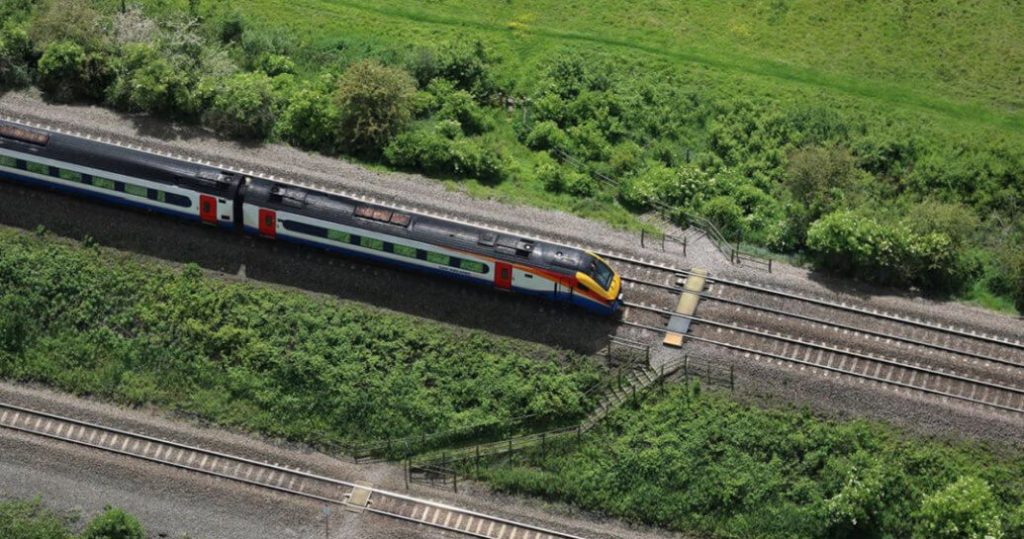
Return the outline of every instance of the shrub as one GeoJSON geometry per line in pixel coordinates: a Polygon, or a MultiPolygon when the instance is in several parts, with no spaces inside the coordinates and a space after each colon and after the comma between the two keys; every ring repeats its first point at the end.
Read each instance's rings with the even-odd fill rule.
{"type": "Polygon", "coordinates": [[[337,101],[340,112],[340,132],[343,142],[356,151],[379,152],[387,143],[411,118],[413,96],[415,92],[415,84],[410,75],[401,69],[387,67],[371,61],[363,61],[350,66],[338,82],[337,101]]]}
{"type": "Polygon", "coordinates": [[[44,508],[40,501],[38,499],[31,501],[0,501],[0,537],[6,538],[29,539],[72,539],[72,535],[68,530],[68,525],[72,521],[44,508]]]}
{"type": "Polygon", "coordinates": [[[441,174],[450,172],[451,168],[450,138],[437,129],[421,128],[404,132],[395,137],[385,150],[384,155],[386,161],[396,167],[421,170],[429,174],[441,174]]]}
{"type": "MultiPolygon", "coordinates": [[[[441,77],[453,82],[456,88],[468,92],[478,99],[484,98],[492,95],[499,89],[488,65],[493,61],[481,40],[470,43],[459,41],[441,47],[434,56],[436,64],[433,69],[435,77],[441,77]]],[[[422,72],[420,76],[426,75],[422,72]]]]}
{"type": "Polygon", "coordinates": [[[497,145],[485,142],[478,138],[451,137],[451,123],[442,123],[431,127],[417,129],[399,134],[384,151],[384,156],[388,163],[399,167],[421,170],[430,174],[450,175],[456,177],[471,177],[487,182],[502,181],[508,167],[508,159],[497,145]]]}
{"type": "Polygon", "coordinates": [[[230,136],[251,139],[264,139],[269,135],[274,125],[273,96],[270,78],[261,72],[237,74],[226,79],[206,80],[204,84],[216,85],[217,89],[213,91],[212,97],[202,116],[203,123],[218,132],[230,136]]]}
{"type": "Polygon", "coordinates": [[[136,518],[120,509],[107,506],[104,512],[94,518],[86,527],[81,535],[82,539],[146,539],[146,533],[136,518]]]}
{"type": "Polygon", "coordinates": [[[537,150],[545,150],[557,155],[571,155],[572,143],[567,134],[562,130],[558,126],[554,121],[547,120],[535,124],[527,136],[525,143],[530,149],[537,150]]]}
{"type": "Polygon", "coordinates": [[[298,147],[329,153],[337,150],[337,130],[340,114],[333,98],[322,89],[323,84],[309,84],[294,92],[278,119],[276,127],[279,136],[284,140],[298,147]]]}
{"type": "Polygon", "coordinates": [[[283,74],[294,74],[296,70],[295,62],[285,55],[266,53],[261,56],[257,63],[257,69],[271,77],[283,74]]]}
{"type": "Polygon", "coordinates": [[[474,100],[472,95],[468,91],[455,89],[450,81],[443,79],[436,79],[426,88],[435,98],[434,105],[437,109],[435,117],[441,120],[450,120],[457,121],[461,126],[463,132],[468,135],[479,134],[488,131],[492,128],[492,124],[485,112],[474,100]]]}
{"type": "Polygon", "coordinates": [[[578,197],[589,197],[596,193],[598,188],[596,180],[589,175],[557,164],[552,159],[541,162],[536,168],[536,174],[539,180],[543,183],[545,190],[557,193],[566,193],[578,197]]]}
{"type": "Polygon", "coordinates": [[[825,216],[812,224],[807,233],[807,245],[819,267],[850,276],[884,284],[918,286],[931,291],[959,291],[980,275],[980,263],[973,257],[956,248],[948,236],[942,233],[915,234],[903,223],[880,223],[872,219],[847,211],[840,211],[825,216]]]}
{"type": "Polygon", "coordinates": [[[711,221],[723,234],[728,239],[735,240],[741,237],[745,229],[743,221],[744,217],[744,211],[731,196],[721,195],[712,198],[700,205],[700,214],[711,221]]]}
{"type": "Polygon", "coordinates": [[[984,480],[973,477],[961,477],[961,478],[923,499],[914,536],[923,539],[995,539],[1003,536],[999,509],[990,487],[984,480]]]}
{"type": "Polygon", "coordinates": [[[103,97],[112,79],[112,71],[106,56],[96,52],[86,52],[81,46],[71,42],[64,41],[50,44],[40,59],[38,66],[40,87],[52,98],[59,101],[71,101],[79,99],[99,100],[103,97]]]}
{"type": "Polygon", "coordinates": [[[45,0],[36,10],[32,20],[29,33],[35,46],[43,50],[53,43],[67,41],[77,44],[88,50],[100,49],[106,45],[106,33],[103,29],[101,15],[93,8],[93,3],[88,0],[45,0]]]}
{"type": "Polygon", "coordinates": [[[0,27],[0,89],[19,87],[28,84],[31,79],[29,66],[31,58],[31,45],[27,32],[21,27],[9,22],[0,27]]]}
{"type": "Polygon", "coordinates": [[[133,112],[146,112],[170,115],[177,114],[192,114],[197,107],[193,100],[192,92],[196,79],[192,71],[173,62],[158,51],[152,44],[130,44],[125,47],[124,53],[116,67],[116,77],[108,92],[107,99],[114,107],[133,112]]]}

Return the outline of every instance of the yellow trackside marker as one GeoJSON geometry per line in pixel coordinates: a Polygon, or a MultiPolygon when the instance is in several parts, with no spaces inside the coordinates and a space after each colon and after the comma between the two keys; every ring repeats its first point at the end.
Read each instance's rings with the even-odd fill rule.
{"type": "Polygon", "coordinates": [[[695,268],[686,280],[684,291],[680,296],[675,312],[685,316],[671,316],[668,325],[668,329],[663,340],[663,346],[681,347],[684,341],[684,335],[688,332],[691,322],[690,317],[694,315],[699,299],[699,295],[703,290],[706,282],[707,270],[695,268]]]}
{"type": "Polygon", "coordinates": [[[372,490],[372,485],[364,482],[357,482],[351,493],[349,498],[345,505],[345,508],[350,511],[360,513],[364,510],[368,503],[372,490]]]}

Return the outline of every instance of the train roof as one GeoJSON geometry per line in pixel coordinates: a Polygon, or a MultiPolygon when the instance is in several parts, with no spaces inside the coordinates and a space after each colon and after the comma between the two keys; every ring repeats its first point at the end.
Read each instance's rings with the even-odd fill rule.
{"type": "Polygon", "coordinates": [[[537,240],[395,208],[381,204],[370,203],[341,195],[284,184],[254,177],[246,188],[247,201],[284,211],[433,244],[446,246],[481,254],[512,263],[520,263],[561,273],[573,274],[577,271],[588,271],[593,256],[580,249],[537,240]]]}
{"type": "Polygon", "coordinates": [[[217,193],[242,180],[243,174],[250,178],[246,196],[263,195],[262,203],[287,211],[429,243],[461,249],[510,262],[526,264],[564,274],[573,274],[577,271],[588,272],[593,258],[591,254],[578,248],[527,238],[514,234],[397,208],[384,204],[367,202],[354,197],[286,182],[207,163],[161,154],[144,149],[21,124],[0,118],[0,147],[7,147],[61,161],[177,185],[184,184],[199,191],[217,193]],[[379,218],[387,213],[388,219],[379,218]]]}

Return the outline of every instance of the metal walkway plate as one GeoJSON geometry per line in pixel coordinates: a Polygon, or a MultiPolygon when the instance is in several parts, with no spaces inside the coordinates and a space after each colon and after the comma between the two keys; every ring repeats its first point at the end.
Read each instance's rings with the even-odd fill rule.
{"type": "Polygon", "coordinates": [[[689,330],[691,323],[691,318],[694,314],[702,291],[706,283],[707,271],[696,267],[687,279],[676,308],[676,312],[684,316],[671,316],[667,327],[667,331],[663,340],[663,346],[681,347],[684,341],[684,336],[689,330]]]}

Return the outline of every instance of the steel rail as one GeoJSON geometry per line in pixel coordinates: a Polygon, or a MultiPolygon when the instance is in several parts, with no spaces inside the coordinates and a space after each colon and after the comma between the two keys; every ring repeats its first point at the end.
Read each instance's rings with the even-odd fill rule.
{"type": "Polygon", "coordinates": [[[785,317],[844,330],[905,343],[916,346],[929,348],[952,354],[965,356],[976,359],[1013,367],[1024,368],[1024,363],[1017,362],[974,352],[962,350],[943,345],[912,338],[830,321],[810,316],[765,306],[708,294],[704,292],[693,291],[632,278],[621,277],[623,281],[632,282],[647,286],[666,289],[683,294],[695,295],[699,298],[743,307],[785,317]]]}
{"type": "Polygon", "coordinates": [[[846,350],[830,345],[808,341],[743,326],[715,321],[695,316],[678,313],[644,305],[624,302],[624,306],[648,311],[670,316],[678,316],[695,322],[757,336],[852,357],[866,361],[884,364],[894,367],[920,372],[926,374],[959,381],[964,383],[980,385],[986,387],[1020,395],[1024,395],[1024,388],[1020,388],[992,382],[986,382],[954,373],[949,373],[925,367],[904,363],[899,361],[851,350],[846,350]]]}
{"type": "MultiPolygon", "coordinates": [[[[932,323],[870,309],[779,290],[725,278],[705,275],[707,282],[742,288],[762,293],[862,315],[915,326],[930,330],[1024,350],[1024,341],[1012,341],[1006,338],[983,335],[960,328],[943,326],[936,323],[932,323]]],[[[608,254],[608,258],[668,272],[674,275],[693,275],[693,271],[689,269],[677,268],[654,262],[650,262],[608,254]]]]}
{"type": "MultiPolygon", "coordinates": [[[[687,335],[685,339],[702,342],[758,356],[770,357],[782,361],[798,364],[817,369],[825,370],[852,377],[870,380],[880,383],[893,385],[916,391],[990,407],[1019,414],[1024,414],[1024,408],[1013,407],[926,387],[907,383],[867,374],[816,363],[771,352],[759,351],[755,349],[693,335],[687,335]]],[[[623,320],[623,324],[659,333],[666,333],[668,329],[623,320]]],[[[979,386],[985,383],[971,382],[979,386]]]]}
{"type": "Polygon", "coordinates": [[[0,427],[96,449],[107,452],[187,470],[322,502],[346,505],[358,488],[369,492],[364,510],[390,517],[486,539],[506,539],[514,533],[520,538],[531,532],[536,539],[584,539],[577,536],[427,500],[340,480],[309,472],[185,444],[6,403],[0,402],[0,427]],[[303,491],[306,485],[313,485],[307,490],[321,489],[315,492],[303,491]],[[282,484],[289,478],[293,479],[287,487],[282,484]],[[292,488],[296,479],[300,480],[298,488],[292,488]],[[258,471],[255,479],[250,479],[254,471],[258,471]],[[202,457],[198,464],[192,465],[198,457],[202,457]],[[150,448],[156,448],[155,453],[149,454],[150,448]],[[187,456],[191,458],[186,462],[181,461],[187,456]],[[170,458],[176,450],[178,456],[170,458]],[[275,472],[279,476],[272,482],[275,472]],[[331,491],[341,496],[331,496],[331,491]]]}

